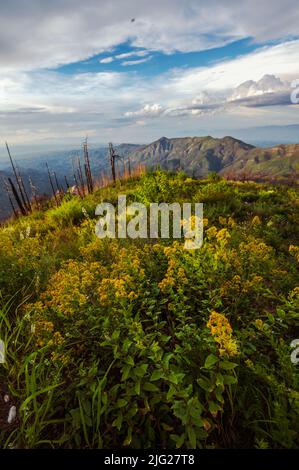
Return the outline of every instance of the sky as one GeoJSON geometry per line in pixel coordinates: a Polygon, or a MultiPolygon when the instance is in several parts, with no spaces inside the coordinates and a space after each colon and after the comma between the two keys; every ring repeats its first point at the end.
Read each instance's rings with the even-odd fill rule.
{"type": "Polygon", "coordinates": [[[0,156],[6,140],[15,148],[45,146],[78,147],[86,135],[93,143],[122,142],[148,143],[162,136],[172,137],[221,134],[222,130],[233,135],[236,130],[257,127],[299,124],[299,108],[296,91],[296,78],[299,98],[299,5],[297,0],[225,0],[83,0],[11,0],[0,5],[0,156]],[[295,100],[291,101],[291,91],[295,100]]]}

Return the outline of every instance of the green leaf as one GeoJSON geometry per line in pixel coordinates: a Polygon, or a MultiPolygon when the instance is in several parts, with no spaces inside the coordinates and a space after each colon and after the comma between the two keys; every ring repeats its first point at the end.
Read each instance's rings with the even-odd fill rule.
{"type": "Polygon", "coordinates": [[[158,392],[160,389],[155,385],[149,382],[145,382],[143,385],[143,389],[144,391],[153,392],[158,392]]]}
{"type": "Polygon", "coordinates": [[[123,443],[124,446],[129,446],[131,444],[132,438],[132,430],[131,426],[128,430],[128,433],[126,438],[123,443]]]}
{"type": "Polygon", "coordinates": [[[148,366],[148,364],[143,364],[139,366],[134,369],[134,371],[137,376],[142,378],[146,373],[148,366]]]}
{"type": "Polygon", "coordinates": [[[187,433],[190,445],[192,449],[195,449],[196,447],[196,434],[194,428],[192,426],[188,426],[187,429],[187,433]]]}
{"type": "Polygon", "coordinates": [[[167,369],[169,368],[169,363],[170,359],[175,355],[172,353],[167,353],[163,356],[162,363],[164,368],[167,369]]]}
{"type": "Polygon", "coordinates": [[[173,434],[170,436],[172,440],[176,443],[176,448],[180,448],[184,444],[186,436],[185,433],[184,433],[179,436],[174,434],[173,434]]]}
{"type": "Polygon", "coordinates": [[[115,340],[117,340],[118,339],[120,335],[120,331],[119,330],[115,330],[112,335],[112,339],[115,340]]]}
{"type": "Polygon", "coordinates": [[[224,381],[224,378],[222,374],[217,374],[216,377],[216,385],[223,385],[224,381]]]}
{"type": "Polygon", "coordinates": [[[175,393],[176,393],[176,389],[172,386],[174,385],[170,385],[169,389],[167,393],[167,396],[166,397],[167,401],[171,400],[175,393]]]}
{"type": "Polygon", "coordinates": [[[231,385],[237,383],[237,379],[233,376],[224,376],[224,384],[227,385],[231,385]]]}
{"type": "Polygon", "coordinates": [[[122,413],[120,413],[117,418],[113,421],[112,426],[117,428],[118,430],[119,431],[120,431],[123,419],[123,417],[122,413]]]}
{"type": "Polygon", "coordinates": [[[131,365],[125,365],[122,370],[122,374],[121,381],[126,381],[129,376],[131,369],[131,365]]]}
{"type": "Polygon", "coordinates": [[[210,401],[209,404],[209,411],[212,413],[217,413],[217,412],[222,410],[222,408],[216,403],[212,401],[210,401]]]}
{"type": "Polygon", "coordinates": [[[140,381],[139,381],[135,383],[134,390],[137,395],[140,395],[140,390],[141,386],[140,381]]]}
{"type": "Polygon", "coordinates": [[[171,372],[168,378],[169,381],[175,384],[179,384],[183,379],[185,375],[184,373],[179,373],[171,372]]]}
{"type": "Polygon", "coordinates": [[[121,399],[121,398],[117,400],[116,406],[117,408],[121,408],[127,405],[128,403],[129,402],[125,399],[121,399]]]}
{"type": "Polygon", "coordinates": [[[231,370],[238,366],[238,364],[228,361],[224,360],[222,361],[220,361],[220,367],[225,370],[231,370]]]}
{"type": "Polygon", "coordinates": [[[204,423],[203,419],[199,416],[195,416],[197,417],[192,417],[192,422],[195,426],[200,428],[204,427],[204,423]]]}
{"type": "Polygon", "coordinates": [[[150,381],[155,381],[160,379],[164,377],[164,373],[163,370],[159,369],[158,369],[156,370],[152,373],[152,374],[150,378],[150,381]]]}
{"type": "Polygon", "coordinates": [[[124,352],[128,352],[129,349],[132,344],[132,341],[128,340],[130,339],[125,339],[123,343],[123,345],[122,349],[124,352]]]}
{"type": "Polygon", "coordinates": [[[135,365],[133,357],[129,356],[127,356],[126,361],[126,363],[132,366],[133,366],[135,365]]]}
{"type": "Polygon", "coordinates": [[[218,361],[218,357],[213,354],[210,354],[206,359],[205,361],[204,368],[209,369],[213,367],[218,361]]]}
{"type": "Polygon", "coordinates": [[[214,388],[213,385],[208,379],[204,378],[198,378],[197,381],[198,385],[204,390],[208,392],[211,392],[213,389],[214,388]]]}
{"type": "Polygon", "coordinates": [[[174,414],[177,417],[181,420],[183,425],[185,425],[186,424],[188,420],[188,416],[186,408],[186,404],[185,406],[184,402],[180,401],[176,400],[178,401],[175,401],[172,407],[174,414]]]}
{"type": "Polygon", "coordinates": [[[224,387],[223,385],[218,385],[220,386],[217,386],[215,393],[216,397],[219,402],[223,403],[224,401],[223,397],[224,387]]]}

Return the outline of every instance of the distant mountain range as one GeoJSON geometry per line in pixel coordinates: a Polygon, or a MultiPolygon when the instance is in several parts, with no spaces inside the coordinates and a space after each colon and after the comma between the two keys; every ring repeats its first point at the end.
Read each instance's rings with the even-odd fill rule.
{"type": "MultiPolygon", "coordinates": [[[[256,147],[229,136],[222,138],[214,138],[210,136],[203,137],[169,138],[163,137],[148,145],[122,144],[115,147],[117,153],[125,158],[130,156],[131,164],[135,165],[140,163],[150,168],[159,167],[166,170],[177,171],[182,170],[191,176],[198,178],[207,176],[211,172],[216,172],[222,175],[239,179],[244,177],[278,179],[282,180],[295,177],[299,172],[299,144],[283,144],[268,148],[256,147]]],[[[74,151],[52,152],[30,158],[18,159],[17,163],[24,178],[25,185],[29,192],[28,177],[30,175],[40,194],[50,194],[50,186],[46,169],[46,161],[51,170],[56,172],[59,184],[64,184],[64,175],[68,178],[70,184],[74,184],[72,163],[76,164],[77,157],[82,157],[82,150],[72,150],[74,151]]],[[[107,146],[89,150],[92,173],[96,177],[110,172],[107,146]]],[[[2,183],[3,179],[13,175],[8,165],[2,163],[0,170],[0,219],[6,218],[11,212],[10,205],[2,183]]]]}
{"type": "MultiPolygon", "coordinates": [[[[77,167],[78,158],[80,157],[82,162],[82,149],[73,149],[75,150],[53,151],[40,154],[26,155],[28,156],[14,158],[17,167],[21,172],[27,192],[30,194],[29,175],[37,189],[37,193],[41,195],[45,194],[47,195],[52,194],[46,167],[47,162],[51,173],[55,172],[57,177],[58,183],[65,188],[65,175],[70,185],[74,185],[73,170],[73,166],[77,167]]],[[[8,159],[0,162],[0,220],[7,218],[11,212],[11,206],[5,190],[3,181],[10,177],[14,180],[12,170],[8,159]]],[[[108,156],[108,147],[100,147],[95,149],[89,149],[89,154],[92,173],[95,178],[110,171],[108,156]]],[[[125,158],[131,153],[139,147],[139,145],[133,144],[121,144],[115,147],[116,153],[125,158]]]]}
{"type": "Polygon", "coordinates": [[[240,178],[245,175],[249,177],[288,178],[294,175],[299,169],[299,144],[280,145],[269,148],[254,147],[232,137],[216,138],[207,135],[206,137],[168,138],[164,137],[148,145],[140,147],[129,155],[133,162],[140,162],[151,167],[159,165],[161,168],[176,171],[180,169],[195,177],[203,177],[212,171],[225,175],[230,175],[240,178]]]}

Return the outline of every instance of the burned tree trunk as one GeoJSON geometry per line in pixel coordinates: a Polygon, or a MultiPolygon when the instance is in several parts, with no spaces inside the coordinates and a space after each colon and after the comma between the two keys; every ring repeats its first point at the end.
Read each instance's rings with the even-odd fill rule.
{"type": "Polygon", "coordinates": [[[109,153],[111,169],[113,181],[115,184],[116,180],[116,176],[115,159],[116,157],[114,148],[113,147],[112,143],[109,143],[109,153]]]}
{"type": "Polygon", "coordinates": [[[91,193],[93,192],[93,186],[94,188],[90,164],[88,149],[88,147],[87,138],[84,143],[84,148],[83,146],[84,152],[84,160],[85,164],[84,165],[86,177],[88,192],[91,193]]]}
{"type": "Polygon", "coordinates": [[[66,187],[68,191],[70,188],[68,181],[66,176],[64,176],[66,187]]]}
{"type": "Polygon", "coordinates": [[[47,163],[46,161],[46,165],[49,179],[52,190],[53,195],[56,203],[57,208],[59,206],[56,194],[53,183],[49,168],[47,163]]]}
{"type": "MultiPolygon", "coordinates": [[[[10,161],[15,178],[20,194],[20,198],[18,195],[19,201],[21,198],[22,203],[22,207],[28,210],[25,198],[20,181],[14,164],[11,155],[10,150],[6,141],[6,146],[10,161]]],[[[16,188],[14,186],[15,190],[16,192],[16,188]]],[[[17,191],[16,193],[18,194],[17,191]]]]}
{"type": "Polygon", "coordinates": [[[9,201],[13,211],[15,217],[17,218],[18,216],[17,212],[15,208],[12,200],[9,194],[8,195],[9,201]]]}
{"type": "Polygon", "coordinates": [[[30,199],[27,192],[19,169],[18,170],[18,177],[20,184],[21,187],[25,197],[26,203],[26,208],[30,213],[32,210],[30,199]]]}
{"type": "Polygon", "coordinates": [[[27,212],[25,208],[22,203],[22,202],[14,185],[10,177],[8,177],[8,179],[12,192],[17,203],[19,207],[22,214],[25,215],[27,214],[27,212]]]}
{"type": "Polygon", "coordinates": [[[81,186],[83,197],[85,197],[85,191],[83,175],[82,170],[80,159],[78,157],[78,173],[79,181],[81,182],[81,186]]]}

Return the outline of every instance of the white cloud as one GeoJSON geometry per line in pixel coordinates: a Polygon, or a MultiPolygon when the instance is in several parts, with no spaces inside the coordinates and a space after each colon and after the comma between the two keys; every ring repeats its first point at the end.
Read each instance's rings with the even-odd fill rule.
{"type": "Polygon", "coordinates": [[[232,101],[250,97],[254,97],[262,95],[266,93],[276,93],[286,89],[287,87],[289,90],[289,84],[285,84],[282,80],[275,76],[267,74],[263,76],[260,80],[256,81],[252,80],[249,80],[243,83],[236,87],[232,94],[228,99],[228,101],[232,101]]]}
{"type": "Polygon", "coordinates": [[[152,58],[152,56],[150,56],[143,59],[140,59],[128,61],[124,61],[120,64],[123,66],[137,65],[142,63],[150,61],[152,58]]]}
{"type": "Polygon", "coordinates": [[[278,77],[291,76],[298,76],[299,72],[299,40],[295,40],[278,45],[263,47],[252,53],[229,60],[224,61],[208,67],[200,67],[191,69],[176,71],[169,77],[169,81],[165,87],[170,92],[174,95],[178,95],[192,98],[196,95],[204,90],[214,94],[223,90],[235,88],[241,83],[251,79],[257,81],[267,74],[271,74],[278,77]]]}
{"type": "Polygon", "coordinates": [[[156,116],[160,115],[163,111],[163,109],[161,105],[156,103],[154,104],[147,104],[145,105],[140,109],[136,111],[129,111],[125,113],[126,118],[127,117],[147,117],[156,116]]]}
{"type": "Polygon", "coordinates": [[[227,0],[223,2],[216,0],[154,0],[114,0],[110,2],[103,0],[74,0],[70,1],[56,0],[49,2],[37,0],[12,0],[1,3],[0,30],[0,68],[25,70],[47,67],[52,67],[85,59],[109,50],[122,43],[129,42],[135,47],[166,52],[180,51],[184,52],[202,50],[220,46],[239,38],[251,37],[256,41],[265,41],[290,37],[298,35],[299,11],[297,0],[272,0],[270,5],[267,0],[227,0]],[[136,18],[133,23],[130,18],[136,18]]]}
{"type": "Polygon", "coordinates": [[[147,117],[159,117],[162,115],[170,117],[195,116],[200,116],[222,112],[234,112],[238,107],[259,108],[272,106],[291,105],[290,96],[290,83],[281,80],[273,75],[264,75],[259,81],[250,80],[242,83],[235,88],[229,89],[214,93],[203,91],[192,99],[190,102],[186,101],[183,105],[164,107],[160,105],[147,105],[136,111],[129,111],[124,114],[125,117],[133,119],[138,116],[147,117]]]}
{"type": "Polygon", "coordinates": [[[136,50],[137,51],[132,51],[127,53],[123,53],[118,55],[113,56],[116,58],[114,59],[125,59],[131,57],[143,57],[148,55],[149,53],[149,51],[145,50],[140,51],[136,50]]]}
{"type": "Polygon", "coordinates": [[[101,63],[105,64],[110,63],[114,61],[114,57],[112,55],[111,57],[107,57],[100,60],[98,61],[101,63]]]}

